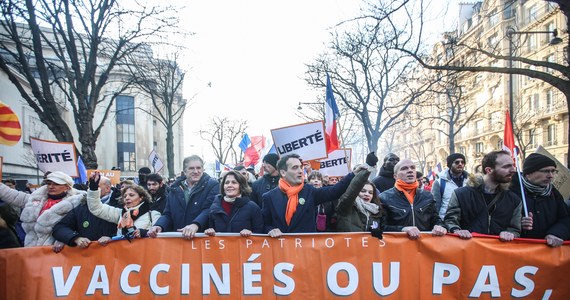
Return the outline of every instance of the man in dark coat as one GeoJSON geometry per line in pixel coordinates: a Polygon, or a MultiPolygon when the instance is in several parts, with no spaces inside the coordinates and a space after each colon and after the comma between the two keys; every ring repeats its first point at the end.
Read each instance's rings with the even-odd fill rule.
{"type": "Polygon", "coordinates": [[[115,235],[117,231],[117,224],[109,222],[103,219],[98,218],[89,211],[88,205],[84,202],[67,213],[53,228],[52,236],[57,240],[73,247],[78,245],[81,249],[88,247],[91,241],[96,241],[105,236],[111,237],[115,235]]]}
{"type": "Polygon", "coordinates": [[[394,168],[396,164],[401,160],[397,155],[393,153],[389,153],[384,157],[384,161],[382,166],[377,177],[372,180],[372,181],[380,193],[381,193],[389,189],[394,187],[396,180],[394,176],[394,168]]]}
{"type": "Polygon", "coordinates": [[[521,224],[521,199],[515,194],[507,189],[515,172],[514,161],[507,151],[494,151],[485,155],[482,161],[482,167],[485,175],[481,177],[470,176],[468,185],[453,191],[445,217],[444,222],[449,231],[456,234],[463,239],[470,239],[472,236],[471,232],[493,235],[498,235],[501,241],[510,241],[520,236],[521,224]]]}
{"type": "Polygon", "coordinates": [[[163,183],[163,179],[161,175],[154,173],[147,176],[147,190],[151,196],[153,201],[150,206],[150,210],[154,210],[159,212],[162,214],[165,208],[166,204],[166,194],[167,186],[163,183]]]}
{"type": "Polygon", "coordinates": [[[251,200],[255,202],[258,206],[262,208],[262,195],[267,192],[277,187],[279,179],[279,173],[277,170],[277,163],[279,159],[278,155],[274,153],[270,153],[265,155],[262,162],[262,166],[264,173],[262,177],[255,181],[252,185],[252,193],[250,196],[251,200]]]}
{"type": "Polygon", "coordinates": [[[208,226],[208,216],[209,210],[214,198],[219,192],[219,182],[205,173],[203,168],[204,162],[198,155],[193,155],[184,159],[183,164],[184,176],[179,178],[176,182],[172,184],[170,191],[167,197],[167,202],[163,214],[153,227],[148,232],[148,236],[157,238],[157,234],[164,231],[172,231],[176,230],[182,233],[185,238],[190,239],[194,237],[197,232],[205,230],[208,226]]]}
{"type": "MultiPolygon", "coordinates": [[[[526,238],[545,239],[547,245],[554,247],[558,247],[566,240],[570,239],[570,218],[563,198],[557,189],[553,186],[552,181],[557,171],[555,161],[548,157],[537,153],[532,153],[525,160],[523,166],[523,172],[521,177],[528,211],[528,217],[522,217],[521,224],[522,228],[521,237],[526,238]]],[[[512,191],[521,197],[521,185],[516,175],[510,187],[512,191]]]]}
{"type": "Polygon", "coordinates": [[[432,194],[420,188],[416,176],[417,176],[416,167],[413,161],[407,159],[403,159],[397,163],[394,169],[396,182],[394,187],[387,190],[379,195],[386,217],[385,227],[384,231],[397,231],[406,232],[410,239],[419,239],[421,231],[431,231],[434,236],[444,236],[448,231],[442,226],[443,224],[435,208],[435,202],[432,194]]]}
{"type": "Polygon", "coordinates": [[[277,188],[276,188],[262,195],[263,203],[262,213],[265,227],[264,231],[268,233],[271,237],[280,237],[284,233],[299,233],[316,232],[316,208],[319,204],[337,199],[344,193],[353,177],[355,173],[349,173],[338,183],[333,186],[316,188],[308,184],[304,185],[303,168],[299,155],[295,154],[289,154],[282,157],[277,164],[277,168],[281,177],[277,188]]]}

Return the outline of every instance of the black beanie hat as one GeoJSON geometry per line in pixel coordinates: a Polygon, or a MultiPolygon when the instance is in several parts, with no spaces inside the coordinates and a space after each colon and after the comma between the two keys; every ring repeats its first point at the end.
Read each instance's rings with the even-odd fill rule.
{"type": "Polygon", "coordinates": [[[263,162],[265,162],[271,165],[276,169],[277,169],[277,162],[279,158],[280,157],[276,154],[274,153],[270,153],[266,155],[265,155],[263,159],[263,162]]]}
{"type": "Polygon", "coordinates": [[[557,167],[555,161],[548,157],[547,156],[536,153],[532,153],[524,160],[523,169],[523,175],[526,175],[532,173],[541,169],[548,166],[557,167]]]}
{"type": "Polygon", "coordinates": [[[146,167],[143,167],[139,169],[138,173],[146,174],[150,174],[151,172],[150,168],[146,167]]]}
{"type": "Polygon", "coordinates": [[[450,154],[447,158],[447,167],[450,169],[454,161],[460,158],[464,160],[466,163],[466,159],[464,155],[460,153],[452,153],[454,154],[450,154]]]}

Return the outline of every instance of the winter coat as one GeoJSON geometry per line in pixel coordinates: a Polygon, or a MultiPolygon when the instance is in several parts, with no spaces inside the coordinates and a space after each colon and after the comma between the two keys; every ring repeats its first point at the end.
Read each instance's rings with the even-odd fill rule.
{"type": "Polygon", "coordinates": [[[483,193],[484,184],[482,176],[476,176],[470,175],[467,186],[456,189],[452,194],[444,221],[447,228],[451,233],[461,229],[483,234],[498,235],[503,231],[507,231],[513,233],[516,237],[520,237],[521,227],[521,200],[516,194],[508,190],[508,186],[500,185],[499,188],[501,194],[490,214],[483,193]]]}
{"type": "Polygon", "coordinates": [[[273,189],[278,186],[279,179],[280,179],[279,175],[275,176],[271,176],[270,174],[266,174],[254,182],[253,181],[252,188],[252,193],[249,198],[256,203],[261,208],[263,203],[262,202],[262,198],[263,194],[273,189]]]}
{"type": "Polygon", "coordinates": [[[462,187],[466,185],[468,180],[468,173],[464,171],[463,174],[464,178],[463,183],[460,187],[452,180],[449,169],[446,169],[438,174],[439,178],[435,180],[431,188],[431,192],[434,197],[437,212],[442,220],[444,219],[447,209],[451,195],[456,188],[462,187]],[[442,184],[442,181],[445,181],[444,186],[443,193],[441,188],[442,184]]]}
{"type": "Polygon", "coordinates": [[[161,227],[163,231],[175,231],[184,227],[187,225],[194,224],[198,225],[201,231],[205,230],[209,224],[208,219],[209,210],[212,204],[214,198],[219,192],[219,182],[208,175],[205,172],[200,179],[193,187],[187,205],[184,196],[184,184],[185,176],[181,176],[177,181],[173,183],[167,197],[167,202],[163,214],[156,224],[161,227]]]}
{"type": "Polygon", "coordinates": [[[403,228],[409,226],[415,226],[421,231],[431,231],[435,225],[444,225],[435,209],[435,202],[432,194],[420,188],[416,189],[416,193],[412,205],[407,199],[404,193],[394,187],[384,192],[379,195],[386,218],[384,231],[402,231],[403,228]]]}
{"type": "Polygon", "coordinates": [[[261,210],[258,205],[247,197],[236,198],[229,216],[222,207],[223,195],[218,195],[213,202],[209,214],[209,227],[214,229],[216,232],[237,233],[244,229],[248,229],[254,233],[263,233],[263,219],[261,214],[261,210]]]}
{"type": "Polygon", "coordinates": [[[96,216],[90,212],[87,203],[83,203],[72,210],[60,221],[55,225],[52,234],[55,239],[70,246],[76,246],[74,240],[79,237],[83,237],[93,241],[95,241],[104,236],[112,236],[116,234],[117,230],[117,223],[107,221],[96,216]]]}
{"type": "MultiPolygon", "coordinates": [[[[90,211],[93,215],[109,222],[116,223],[117,225],[123,214],[123,209],[105,204],[101,203],[100,198],[100,190],[95,191],[89,190],[87,193],[87,203],[90,211]]],[[[157,222],[161,215],[158,211],[151,210],[139,216],[134,220],[134,225],[137,229],[146,230],[150,229],[153,225],[157,222]]],[[[122,229],[118,229],[116,233],[118,235],[122,235],[122,229]]],[[[140,234],[143,236],[145,234],[140,234]]]]}
{"type": "Polygon", "coordinates": [[[85,196],[85,192],[74,189],[70,189],[65,197],[59,202],[39,215],[48,198],[48,190],[46,185],[39,188],[31,194],[26,193],[11,189],[0,183],[0,198],[6,202],[22,208],[20,219],[22,222],[22,226],[26,233],[24,244],[25,247],[36,246],[53,245],[55,240],[52,236],[53,227],[70,211],[75,207],[79,205],[85,196]]]}
{"type": "Polygon", "coordinates": [[[389,171],[384,169],[384,167],[381,167],[380,171],[378,176],[372,180],[372,181],[380,193],[381,193],[389,189],[394,187],[396,180],[394,177],[394,171],[389,171]]]}
{"type": "Polygon", "coordinates": [[[318,204],[337,199],[346,191],[350,182],[355,175],[351,172],[335,185],[317,188],[306,183],[298,194],[299,202],[289,225],[286,224],[285,216],[288,200],[287,195],[278,187],[262,195],[263,203],[262,213],[265,227],[264,232],[267,233],[275,228],[279,228],[282,233],[301,233],[316,232],[316,209],[318,204]]]}
{"type": "MultiPolygon", "coordinates": [[[[557,189],[553,187],[551,193],[546,196],[536,195],[525,189],[526,204],[528,211],[533,213],[533,230],[526,230],[522,229],[521,237],[526,238],[544,239],[549,234],[556,236],[564,240],[570,240],[570,218],[568,208],[565,204],[563,197],[557,189]]],[[[514,176],[509,189],[520,197],[521,193],[518,176],[514,176]]]]}
{"type": "Polygon", "coordinates": [[[166,206],[166,201],[167,187],[168,186],[164,185],[159,189],[158,189],[156,194],[155,195],[151,195],[153,199],[153,201],[150,205],[150,209],[153,210],[160,212],[161,214],[163,213],[166,206]]]}
{"type": "Polygon", "coordinates": [[[337,231],[342,232],[355,232],[370,231],[371,228],[376,227],[379,229],[383,228],[382,208],[379,206],[379,213],[368,217],[357,209],[355,205],[355,201],[367,181],[371,171],[366,170],[362,170],[354,177],[345,193],[340,197],[339,202],[336,208],[337,216],[337,231]]]}

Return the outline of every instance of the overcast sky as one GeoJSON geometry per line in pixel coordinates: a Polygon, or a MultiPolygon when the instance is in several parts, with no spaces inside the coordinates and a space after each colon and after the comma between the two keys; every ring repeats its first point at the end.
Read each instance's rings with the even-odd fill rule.
{"type": "Polygon", "coordinates": [[[250,136],[263,135],[270,138],[270,130],[303,122],[295,114],[299,102],[316,102],[317,96],[325,92],[310,90],[302,79],[306,69],[305,64],[312,62],[315,57],[324,50],[330,36],[330,30],[338,23],[358,15],[361,2],[349,0],[300,0],[278,1],[256,0],[190,0],[183,3],[187,6],[181,15],[184,28],[196,34],[186,40],[188,70],[184,88],[184,97],[192,100],[185,117],[185,155],[194,154],[204,155],[207,160],[214,160],[211,151],[200,139],[196,133],[213,116],[227,117],[248,120],[249,128],[247,132],[250,136]]]}

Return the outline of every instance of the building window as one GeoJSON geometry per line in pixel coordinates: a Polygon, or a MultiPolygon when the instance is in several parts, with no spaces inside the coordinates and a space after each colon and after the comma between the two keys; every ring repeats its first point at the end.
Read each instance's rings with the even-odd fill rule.
{"type": "Polygon", "coordinates": [[[537,48],[537,46],[536,35],[529,35],[527,38],[527,52],[531,52],[536,50],[537,48]]]}
{"type": "Polygon", "coordinates": [[[494,149],[499,150],[503,148],[503,141],[504,140],[500,139],[497,141],[496,148],[494,149]]]}
{"type": "Polygon", "coordinates": [[[483,153],[484,151],[484,147],[483,142],[477,142],[475,145],[475,152],[478,153],[483,153]]]}
{"type": "Polygon", "coordinates": [[[484,131],[484,125],[483,120],[478,120],[477,122],[476,120],[475,126],[476,126],[475,128],[476,134],[482,134],[484,131]]]}
{"type": "Polygon", "coordinates": [[[533,128],[528,130],[528,146],[533,149],[537,147],[536,142],[536,129],[533,128]]]}
{"type": "Polygon", "coordinates": [[[130,96],[121,96],[123,95],[117,97],[116,101],[117,115],[116,113],[117,133],[117,148],[118,166],[124,171],[136,171],[135,135],[135,118],[134,114],[135,110],[134,105],[134,98],[130,96]]]}
{"type": "Polygon", "coordinates": [[[533,22],[537,19],[538,13],[538,7],[537,5],[533,5],[529,7],[528,8],[526,12],[527,18],[526,17],[527,24],[533,22]]]}
{"type": "Polygon", "coordinates": [[[554,124],[550,124],[552,125],[548,125],[547,130],[547,138],[546,145],[549,146],[555,145],[557,144],[556,137],[556,125],[554,124]]]}
{"type": "Polygon", "coordinates": [[[466,147],[464,146],[460,146],[459,149],[459,153],[464,154],[462,155],[466,155],[466,147]]]}
{"type": "Polygon", "coordinates": [[[500,15],[497,10],[498,9],[494,9],[490,14],[489,19],[489,26],[492,27],[498,24],[500,15]]]}
{"type": "Polygon", "coordinates": [[[540,104],[539,102],[540,98],[538,93],[536,93],[529,97],[529,107],[531,111],[536,112],[540,109],[540,104]]]}
{"type": "MultiPolygon", "coordinates": [[[[551,54],[545,57],[544,59],[546,62],[554,64],[555,62],[555,57],[554,53],[552,54],[551,54]]],[[[551,69],[547,67],[545,67],[545,72],[551,72],[551,69]]]]}
{"type": "Polygon", "coordinates": [[[553,112],[555,109],[554,97],[552,89],[548,89],[546,92],[546,111],[549,112],[553,112]]]}

